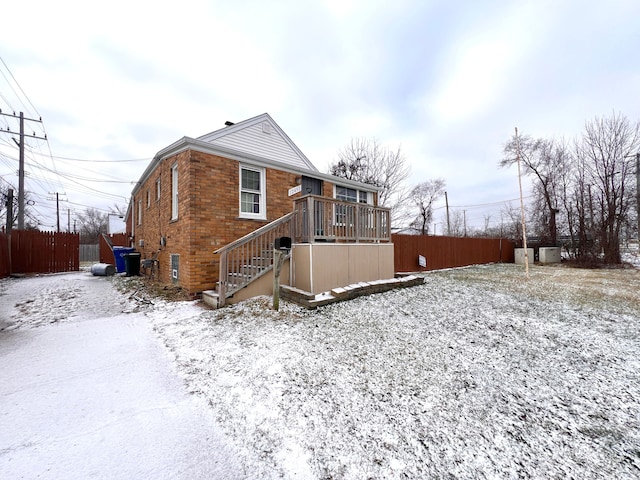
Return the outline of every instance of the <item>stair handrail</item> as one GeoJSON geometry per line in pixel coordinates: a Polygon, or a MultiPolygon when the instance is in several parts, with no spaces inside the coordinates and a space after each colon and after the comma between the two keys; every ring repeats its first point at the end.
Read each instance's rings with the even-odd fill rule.
{"type": "Polygon", "coordinates": [[[258,240],[262,237],[272,232],[276,229],[288,223],[290,236],[292,236],[293,228],[292,219],[296,216],[296,211],[287,214],[214,251],[214,254],[220,254],[219,265],[218,294],[218,302],[219,306],[225,305],[225,300],[236,292],[267,272],[272,268],[272,258],[268,257],[269,265],[262,265],[263,268],[256,267],[257,273],[247,277],[244,281],[235,284],[230,289],[229,280],[229,276],[234,273],[238,275],[242,272],[231,272],[232,267],[238,268],[242,271],[246,266],[246,262],[251,259],[244,258],[240,261],[231,261],[232,265],[229,265],[229,255],[236,250],[254,240],[258,240]]]}
{"type": "Polygon", "coordinates": [[[295,211],[287,214],[255,230],[244,236],[239,238],[224,246],[214,251],[214,254],[221,254],[226,251],[246,243],[250,240],[262,234],[272,230],[276,228],[287,221],[297,213],[295,211]]]}

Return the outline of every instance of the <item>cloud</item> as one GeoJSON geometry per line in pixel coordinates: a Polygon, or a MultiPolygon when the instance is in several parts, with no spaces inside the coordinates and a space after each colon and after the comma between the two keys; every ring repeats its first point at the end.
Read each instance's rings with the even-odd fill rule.
{"type": "Polygon", "coordinates": [[[514,91],[521,71],[527,67],[526,58],[535,47],[535,39],[544,33],[544,25],[540,18],[532,15],[532,8],[526,4],[519,3],[499,11],[494,10],[495,17],[484,16],[483,21],[476,23],[473,28],[469,28],[453,43],[447,49],[440,67],[440,79],[435,89],[429,92],[423,102],[424,107],[430,116],[445,124],[476,121],[493,106],[500,102],[506,91],[514,91]]]}
{"type": "MultiPolygon", "coordinates": [[[[44,119],[53,154],[77,158],[120,159],[149,157],[184,135],[198,136],[221,127],[225,120],[238,121],[268,111],[306,155],[324,172],[338,149],[355,136],[373,137],[393,148],[400,145],[413,166],[412,183],[441,176],[446,179],[452,203],[464,205],[508,198],[518,189],[512,171],[497,169],[503,143],[512,135],[514,126],[533,136],[572,136],[580,132],[586,120],[617,110],[633,119],[640,118],[640,100],[636,94],[640,76],[636,53],[640,32],[636,27],[640,4],[621,0],[605,2],[514,2],[490,0],[480,2],[399,0],[395,2],[376,1],[268,2],[249,0],[218,2],[185,0],[181,2],[114,1],[97,8],[81,1],[11,2],[2,9],[6,18],[29,18],[29,23],[4,22],[0,53],[44,119]]],[[[142,164],[95,164],[96,175],[122,176],[136,180],[146,165],[142,164]]],[[[0,76],[1,108],[24,108],[0,76]]],[[[102,188],[127,195],[130,187],[104,184],[102,188]]],[[[9,174],[8,160],[0,163],[0,175],[9,174]]],[[[69,187],[70,200],[86,193],[69,187]]],[[[99,202],[97,195],[82,202],[99,202]]]]}

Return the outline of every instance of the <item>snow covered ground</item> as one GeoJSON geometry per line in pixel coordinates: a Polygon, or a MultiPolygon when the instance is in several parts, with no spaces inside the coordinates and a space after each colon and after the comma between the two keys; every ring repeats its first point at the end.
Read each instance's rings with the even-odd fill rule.
{"type": "Polygon", "coordinates": [[[269,298],[261,298],[218,311],[203,311],[195,304],[160,304],[148,313],[156,330],[174,355],[191,391],[207,399],[225,430],[244,451],[243,461],[257,478],[359,479],[374,478],[636,478],[640,477],[640,270],[581,270],[558,267],[533,267],[528,280],[520,266],[490,265],[428,273],[423,286],[361,298],[309,312],[287,303],[279,313],[269,310],[269,298]]]}
{"type": "MultiPolygon", "coordinates": [[[[427,273],[425,285],[361,298],[310,311],[282,301],[279,313],[270,310],[270,298],[262,297],[217,311],[204,309],[198,302],[127,302],[123,296],[108,297],[136,318],[143,314],[172,355],[189,391],[204,401],[228,438],[248,478],[323,479],[476,478],[639,478],[640,469],[640,269],[582,270],[559,267],[532,267],[529,278],[515,265],[488,265],[427,273]]],[[[45,310],[42,317],[28,310],[29,320],[9,328],[18,333],[47,319],[56,323],[67,321],[45,310]]],[[[109,280],[120,288],[136,290],[139,279],[116,278],[109,280]]],[[[35,301],[16,308],[34,308],[35,301]]],[[[0,282],[0,296],[6,288],[6,282],[0,282]]],[[[0,445],[0,473],[4,454],[0,445]]]]}
{"type": "Polygon", "coordinates": [[[170,357],[149,326],[148,320],[142,313],[132,313],[137,308],[114,290],[109,280],[82,273],[0,280],[0,479],[176,479],[247,478],[205,401],[187,393],[170,357]]]}

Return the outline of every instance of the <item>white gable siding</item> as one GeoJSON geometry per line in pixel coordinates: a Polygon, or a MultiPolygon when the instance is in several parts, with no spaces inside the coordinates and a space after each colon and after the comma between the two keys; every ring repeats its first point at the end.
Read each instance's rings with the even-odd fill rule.
{"type": "Polygon", "coordinates": [[[222,146],[282,163],[300,169],[309,169],[307,164],[281,135],[276,128],[267,122],[270,133],[264,133],[262,122],[248,126],[240,130],[222,136],[210,134],[200,137],[200,139],[213,145],[222,146]]]}

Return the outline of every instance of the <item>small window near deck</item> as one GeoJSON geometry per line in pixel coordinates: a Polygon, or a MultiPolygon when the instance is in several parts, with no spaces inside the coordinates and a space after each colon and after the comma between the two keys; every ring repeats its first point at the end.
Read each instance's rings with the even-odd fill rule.
{"type": "Polygon", "coordinates": [[[241,167],[240,172],[240,216],[247,218],[265,218],[265,203],[264,180],[264,170],[255,168],[241,167]]]}

